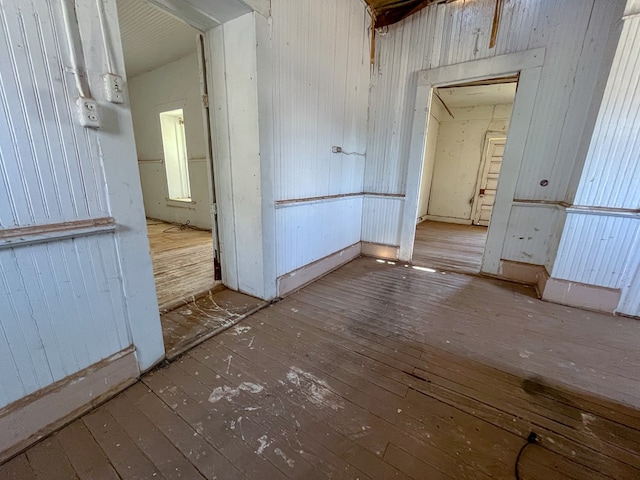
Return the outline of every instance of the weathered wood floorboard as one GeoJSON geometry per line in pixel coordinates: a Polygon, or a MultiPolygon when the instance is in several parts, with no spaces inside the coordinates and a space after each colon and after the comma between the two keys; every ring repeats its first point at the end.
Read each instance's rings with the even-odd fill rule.
{"type": "MultiPolygon", "coordinates": [[[[536,444],[528,446],[519,462],[522,480],[640,479],[640,355],[640,325],[636,320],[612,317],[541,302],[528,287],[456,273],[432,273],[362,258],[247,318],[235,326],[193,348],[166,367],[154,371],[128,390],[0,467],[0,478],[172,478],[265,479],[513,479],[516,456],[531,431],[540,436],[536,444]]],[[[222,311],[230,318],[252,305],[245,297],[229,291],[224,298],[208,297],[174,311],[171,334],[180,339],[194,322],[204,329],[217,325],[222,311]]]]}

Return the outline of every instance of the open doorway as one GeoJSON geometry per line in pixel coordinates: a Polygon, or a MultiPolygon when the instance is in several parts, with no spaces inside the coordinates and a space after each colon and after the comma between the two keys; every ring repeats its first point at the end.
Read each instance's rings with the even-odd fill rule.
{"type": "Polygon", "coordinates": [[[215,217],[212,213],[213,194],[208,125],[203,97],[204,73],[199,55],[200,32],[165,12],[142,0],[118,0],[118,10],[142,191],[153,263],[158,303],[161,312],[171,310],[186,300],[215,288],[219,283],[216,274],[216,238],[215,217]]]}
{"type": "Polygon", "coordinates": [[[500,78],[433,88],[426,135],[426,142],[418,205],[418,212],[412,260],[416,265],[468,273],[479,273],[487,237],[487,228],[491,221],[502,163],[517,86],[517,76],[500,78]]]}

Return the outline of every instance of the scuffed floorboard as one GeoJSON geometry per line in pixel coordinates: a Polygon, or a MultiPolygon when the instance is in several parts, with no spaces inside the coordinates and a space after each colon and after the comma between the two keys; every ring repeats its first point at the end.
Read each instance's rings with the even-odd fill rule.
{"type": "Polygon", "coordinates": [[[236,326],[194,348],[167,367],[155,371],[111,401],[0,467],[0,479],[81,478],[356,479],[513,479],[516,457],[531,430],[539,435],[539,442],[526,448],[520,460],[521,479],[640,479],[640,385],[638,376],[640,327],[637,321],[601,315],[538,301],[528,287],[489,279],[446,273],[431,273],[363,258],[351,263],[280,302],[251,315],[236,326]]]}
{"type": "MultiPolygon", "coordinates": [[[[161,314],[161,319],[166,356],[170,360],[202,341],[236,324],[248,315],[263,307],[268,303],[257,298],[227,289],[222,287],[180,307],[172,311],[161,314]]],[[[243,326],[235,326],[235,330],[242,330],[243,326]]]]}
{"type": "Polygon", "coordinates": [[[424,221],[417,225],[412,262],[416,265],[443,270],[468,273],[479,273],[486,242],[487,232],[487,227],[430,221],[424,221]]]}

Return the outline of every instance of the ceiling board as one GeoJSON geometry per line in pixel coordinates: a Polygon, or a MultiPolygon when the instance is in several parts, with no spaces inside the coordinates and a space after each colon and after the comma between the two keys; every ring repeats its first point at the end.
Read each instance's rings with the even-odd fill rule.
{"type": "Polygon", "coordinates": [[[142,0],[117,0],[118,14],[126,68],[128,77],[134,77],[196,52],[196,45],[197,31],[174,17],[155,7],[150,5],[142,0]]]}

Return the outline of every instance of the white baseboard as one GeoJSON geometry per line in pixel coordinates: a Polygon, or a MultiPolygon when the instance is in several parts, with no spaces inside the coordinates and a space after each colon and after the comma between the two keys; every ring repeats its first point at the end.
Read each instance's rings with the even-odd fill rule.
{"type": "Polygon", "coordinates": [[[429,215],[425,215],[427,216],[420,217],[424,219],[421,221],[428,220],[437,222],[450,223],[466,225],[472,225],[472,219],[464,219],[453,217],[448,217],[429,215]]]}
{"type": "Polygon", "coordinates": [[[519,283],[536,286],[537,291],[540,298],[542,297],[549,274],[543,265],[537,265],[505,260],[501,260],[497,277],[519,283]]]}
{"type": "Polygon", "coordinates": [[[543,300],[551,302],[610,314],[615,313],[621,298],[621,290],[599,286],[586,284],[553,278],[549,278],[546,282],[542,295],[543,300]]]}
{"type": "Polygon", "coordinates": [[[282,297],[327,274],[361,255],[361,243],[359,242],[337,252],[286,274],[278,278],[277,282],[278,288],[278,296],[282,297]]]}
{"type": "Polygon", "coordinates": [[[140,373],[132,346],[72,375],[4,407],[0,411],[0,463],[12,457],[40,439],[55,431],[118,393],[137,381],[140,373]]]}

